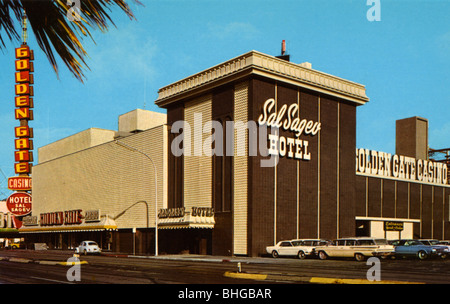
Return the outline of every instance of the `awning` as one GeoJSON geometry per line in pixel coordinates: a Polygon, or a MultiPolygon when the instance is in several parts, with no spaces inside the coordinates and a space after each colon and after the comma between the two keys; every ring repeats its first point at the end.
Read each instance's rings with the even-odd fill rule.
{"type": "Polygon", "coordinates": [[[0,233],[18,233],[18,229],[14,228],[0,228],[0,233]]]}
{"type": "Polygon", "coordinates": [[[158,229],[173,229],[194,228],[205,228],[210,229],[214,228],[215,221],[213,216],[193,216],[187,211],[184,216],[180,217],[170,218],[160,218],[158,221],[158,229]]]}
{"type": "Polygon", "coordinates": [[[19,233],[34,233],[67,232],[79,232],[92,231],[117,230],[117,226],[114,220],[106,216],[102,216],[99,222],[83,222],[82,224],[72,225],[47,226],[23,226],[19,229],[19,233]]]}

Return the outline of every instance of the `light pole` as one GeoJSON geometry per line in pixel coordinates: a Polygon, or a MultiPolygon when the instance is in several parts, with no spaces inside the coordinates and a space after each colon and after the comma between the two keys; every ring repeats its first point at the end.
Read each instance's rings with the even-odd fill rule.
{"type": "Polygon", "coordinates": [[[145,153],[118,140],[115,140],[115,143],[125,148],[134,152],[137,152],[143,155],[148,158],[151,162],[153,166],[155,175],[155,256],[158,256],[158,216],[157,195],[157,169],[155,164],[150,156],[145,153]]]}

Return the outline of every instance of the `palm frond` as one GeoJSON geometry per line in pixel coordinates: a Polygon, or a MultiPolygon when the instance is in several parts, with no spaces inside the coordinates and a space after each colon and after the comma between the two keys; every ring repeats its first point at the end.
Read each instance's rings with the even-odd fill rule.
{"type": "MultiPolygon", "coordinates": [[[[3,28],[10,40],[19,40],[20,36],[15,27],[15,23],[20,24],[24,10],[27,16],[29,26],[32,30],[39,46],[46,55],[58,76],[58,65],[55,55],[55,51],[77,79],[81,81],[85,78],[84,71],[89,68],[84,59],[87,54],[82,44],[83,37],[93,37],[88,29],[97,28],[104,32],[108,29],[109,25],[115,25],[110,15],[112,6],[117,6],[126,13],[130,19],[135,19],[134,15],[125,0],[80,0],[80,21],[70,21],[68,17],[68,13],[71,8],[67,3],[67,0],[0,0],[0,47],[6,47],[1,32],[3,28]]],[[[133,0],[136,4],[142,4],[137,0],[133,0]]]]}

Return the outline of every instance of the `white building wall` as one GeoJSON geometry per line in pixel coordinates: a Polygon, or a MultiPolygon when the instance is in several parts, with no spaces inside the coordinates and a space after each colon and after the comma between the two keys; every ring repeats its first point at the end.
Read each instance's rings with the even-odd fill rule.
{"type": "MultiPolygon", "coordinates": [[[[115,219],[118,228],[143,228],[155,226],[155,193],[154,170],[150,160],[140,153],[132,151],[118,145],[113,140],[109,142],[66,155],[37,165],[33,167],[33,205],[32,215],[38,216],[42,213],[80,209],[84,211],[100,209],[102,215],[106,214],[115,219]],[[137,203],[143,200],[147,203],[137,203]]],[[[149,155],[155,163],[157,170],[158,209],[167,207],[167,173],[167,159],[164,155],[167,151],[167,125],[163,125],[120,139],[120,141],[149,155]]]]}

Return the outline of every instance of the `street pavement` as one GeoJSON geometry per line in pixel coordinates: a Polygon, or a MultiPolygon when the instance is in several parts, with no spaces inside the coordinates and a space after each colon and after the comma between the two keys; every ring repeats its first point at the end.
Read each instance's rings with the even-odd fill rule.
{"type": "MultiPolygon", "coordinates": [[[[369,268],[365,262],[357,262],[353,260],[330,260],[322,261],[317,259],[309,258],[302,260],[291,258],[250,257],[198,255],[186,254],[150,256],[133,255],[114,252],[103,252],[101,256],[79,256],[76,263],[69,259],[74,257],[74,252],[70,250],[0,250],[0,263],[3,261],[15,263],[59,266],[88,265],[94,272],[94,268],[117,269],[132,271],[139,268],[144,272],[152,271],[162,274],[158,277],[161,283],[169,276],[161,275],[173,271],[173,280],[178,281],[182,278],[177,276],[177,270],[195,269],[195,274],[199,274],[198,282],[208,281],[206,276],[210,275],[214,282],[241,282],[245,281],[251,283],[258,282],[336,284],[357,284],[450,283],[450,260],[437,260],[423,261],[411,260],[381,261],[382,281],[368,281],[367,276],[369,268]],[[205,273],[205,281],[201,277],[201,273],[205,273]]],[[[183,277],[184,282],[188,280],[183,277]]]]}

